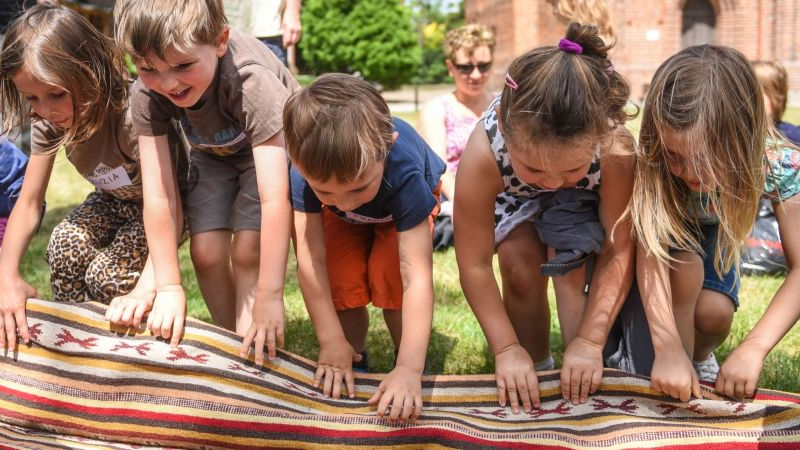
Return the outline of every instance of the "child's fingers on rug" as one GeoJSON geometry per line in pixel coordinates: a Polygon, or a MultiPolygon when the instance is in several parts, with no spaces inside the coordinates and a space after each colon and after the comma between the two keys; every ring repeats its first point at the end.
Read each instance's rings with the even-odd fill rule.
{"type": "Polygon", "coordinates": [[[30,342],[30,335],[26,316],[24,308],[23,310],[17,311],[15,315],[16,320],[17,330],[24,343],[27,344],[30,342]]]}
{"type": "Polygon", "coordinates": [[[3,317],[4,333],[0,329],[0,338],[2,338],[2,345],[4,349],[7,349],[13,353],[16,349],[16,325],[14,317],[11,312],[7,312],[3,317]]]}
{"type": "MultiPolygon", "coordinates": [[[[538,378],[535,372],[526,374],[526,379],[529,391],[529,396],[531,403],[532,408],[538,409],[540,406],[540,393],[538,381],[538,378]]],[[[527,412],[531,412],[531,409],[528,409],[527,412]]]]}
{"type": "Polygon", "coordinates": [[[507,403],[506,386],[505,380],[501,376],[497,376],[496,382],[497,386],[498,401],[501,407],[505,407],[507,403]]]}
{"type": "Polygon", "coordinates": [[[345,384],[349,399],[355,398],[355,390],[356,392],[354,378],[352,370],[346,370],[344,375],[345,384]]]}
{"type": "Polygon", "coordinates": [[[183,316],[179,315],[174,318],[173,325],[171,332],[171,347],[177,347],[181,340],[184,328],[184,322],[185,320],[183,316]]]}
{"type": "Polygon", "coordinates": [[[562,393],[562,398],[565,400],[571,400],[571,377],[572,371],[570,368],[564,367],[561,371],[560,382],[560,386],[562,393]]]}
{"type": "Polygon", "coordinates": [[[518,380],[517,385],[518,393],[525,412],[529,412],[532,410],[533,400],[533,396],[534,394],[530,388],[530,379],[529,374],[524,374],[522,378],[518,380]]]}
{"type": "Polygon", "coordinates": [[[701,388],[698,380],[696,374],[693,374],[692,381],[692,388],[691,386],[692,396],[693,396],[698,399],[702,399],[703,397],[702,390],[701,388]]]}
{"type": "Polygon", "coordinates": [[[508,380],[506,388],[508,395],[509,402],[513,413],[516,414],[519,412],[519,401],[516,382],[513,378],[508,380]]]}

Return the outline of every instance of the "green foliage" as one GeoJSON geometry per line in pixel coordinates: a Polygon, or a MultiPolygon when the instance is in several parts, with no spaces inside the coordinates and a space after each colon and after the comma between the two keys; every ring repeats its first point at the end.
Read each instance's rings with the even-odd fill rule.
{"type": "Polygon", "coordinates": [[[421,26],[422,34],[422,62],[416,81],[421,84],[446,82],[448,77],[442,45],[447,31],[457,28],[463,24],[463,2],[459,4],[457,8],[453,8],[455,2],[443,0],[413,0],[416,23],[421,26]]]}
{"type": "Polygon", "coordinates": [[[318,74],[328,72],[359,72],[365,79],[381,83],[388,88],[394,88],[408,81],[417,73],[420,59],[416,35],[412,24],[410,12],[403,4],[395,0],[307,0],[303,6],[304,37],[299,44],[308,67],[318,74]]]}

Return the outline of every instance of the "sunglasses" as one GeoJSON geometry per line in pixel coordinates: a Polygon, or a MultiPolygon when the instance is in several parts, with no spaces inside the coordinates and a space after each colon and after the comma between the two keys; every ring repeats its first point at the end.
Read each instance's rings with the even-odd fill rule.
{"type": "Polygon", "coordinates": [[[455,69],[462,74],[467,75],[471,75],[476,67],[482,75],[490,70],[492,63],[491,61],[487,62],[475,64],[460,64],[452,62],[455,69]]]}

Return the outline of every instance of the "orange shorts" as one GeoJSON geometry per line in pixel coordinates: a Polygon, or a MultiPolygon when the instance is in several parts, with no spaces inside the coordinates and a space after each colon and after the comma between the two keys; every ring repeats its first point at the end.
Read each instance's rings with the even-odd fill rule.
{"type": "MultiPolygon", "coordinates": [[[[371,302],[374,306],[385,309],[398,310],[402,309],[403,295],[403,286],[399,263],[399,245],[394,221],[375,224],[353,224],[342,219],[323,206],[322,215],[325,236],[326,264],[335,310],[353,309],[365,306],[371,302]]],[[[438,203],[428,219],[432,234],[434,219],[439,210],[438,203]]],[[[439,200],[440,185],[433,194],[439,200]]]]}

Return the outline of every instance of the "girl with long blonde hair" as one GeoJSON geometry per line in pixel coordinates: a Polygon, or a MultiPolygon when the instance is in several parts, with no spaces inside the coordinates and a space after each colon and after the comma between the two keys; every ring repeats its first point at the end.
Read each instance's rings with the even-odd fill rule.
{"type": "Polygon", "coordinates": [[[797,150],[780,141],[767,117],[757,77],[742,53],[724,46],[705,45],[686,48],[663,63],[654,76],[643,113],[631,212],[637,239],[637,275],[656,353],[651,375],[654,388],[685,401],[693,394],[700,396],[697,378],[716,383],[717,390],[728,395],[752,397],[766,354],[800,317],[800,303],[791,296],[800,289],[800,274],[792,269],[800,257],[800,240],[793,233],[800,225],[800,193],[799,156],[797,150]],[[727,337],[738,302],[740,251],[753,224],[761,196],[767,196],[773,202],[791,271],[762,319],[719,369],[713,351],[727,337]]]}

